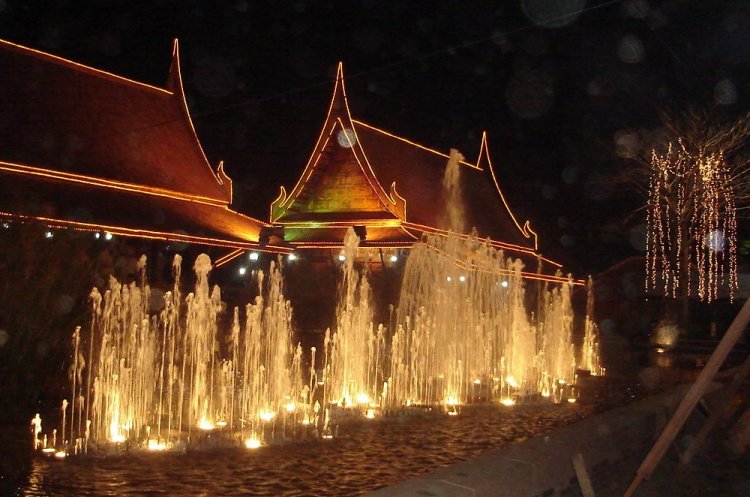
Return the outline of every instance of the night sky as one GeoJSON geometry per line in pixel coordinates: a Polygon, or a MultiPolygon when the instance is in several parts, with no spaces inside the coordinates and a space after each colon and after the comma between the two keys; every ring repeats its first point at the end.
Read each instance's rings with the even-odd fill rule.
{"type": "Polygon", "coordinates": [[[540,235],[542,252],[564,263],[578,275],[597,272],[642,248],[642,218],[630,215],[640,200],[629,192],[610,187],[607,179],[662,133],[659,113],[693,106],[732,115],[747,113],[750,85],[750,2],[737,0],[525,0],[486,2],[387,2],[383,0],[235,2],[154,1],[145,9],[136,2],[26,1],[0,0],[0,37],[137,80],[163,86],[169,69],[172,38],[179,37],[184,81],[197,134],[213,165],[222,159],[234,182],[235,208],[266,220],[270,201],[277,197],[279,185],[292,186],[303,169],[325,117],[337,61],[343,60],[350,106],[355,117],[442,151],[457,147],[469,160],[476,160],[482,130],[488,130],[492,157],[503,188],[518,217],[529,218],[540,235]]]}

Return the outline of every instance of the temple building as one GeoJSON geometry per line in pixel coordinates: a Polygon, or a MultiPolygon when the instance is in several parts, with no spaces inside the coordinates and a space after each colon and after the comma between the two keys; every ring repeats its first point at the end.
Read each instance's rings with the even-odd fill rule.
{"type": "Polygon", "coordinates": [[[351,227],[359,235],[361,247],[376,249],[383,265],[402,249],[408,249],[425,234],[477,236],[510,256],[523,259],[527,270],[524,276],[534,279],[565,280],[554,275],[561,265],[545,258],[538,251],[538,239],[529,222],[517,220],[500,188],[490,157],[486,134],[482,138],[476,162],[469,162],[453,151],[453,160],[458,161],[461,193],[461,228],[452,227],[445,208],[451,201],[443,185],[445,169],[451,155],[421,145],[359,120],[352,119],[347,101],[342,65],[339,64],[332,98],[323,127],[309,160],[296,184],[288,191],[283,186],[278,198],[270,206],[270,223],[283,228],[283,240],[295,249],[327,249],[334,252],[342,248],[345,232],[351,227]]]}
{"type": "Polygon", "coordinates": [[[0,218],[6,227],[15,222],[40,222],[51,229],[62,228],[114,235],[218,247],[225,249],[288,251],[285,247],[274,243],[266,233],[270,224],[231,210],[233,184],[220,163],[215,168],[210,165],[197,138],[186,103],[181,76],[177,41],[174,42],[171,65],[165,87],[151,86],[0,39],[0,208],[0,218]]]}
{"type": "Polygon", "coordinates": [[[479,237],[510,256],[524,260],[525,278],[564,281],[564,277],[554,275],[561,266],[538,253],[538,239],[529,222],[517,219],[502,193],[490,157],[486,135],[482,137],[476,161],[466,160],[456,152],[442,153],[353,118],[347,102],[342,65],[338,67],[333,94],[323,127],[307,164],[296,184],[271,203],[268,223],[232,210],[232,183],[221,163],[212,168],[205,156],[191,122],[181,78],[178,44],[174,42],[171,67],[164,88],[145,84],[0,39],[0,202],[0,223],[40,223],[52,230],[58,228],[219,248],[215,262],[219,267],[249,252],[262,251],[284,253],[305,251],[307,260],[334,260],[350,227],[357,233],[371,261],[384,267],[428,234],[479,237]],[[460,227],[455,226],[444,206],[457,203],[442,186],[448,161],[458,164],[461,204],[460,227]]]}

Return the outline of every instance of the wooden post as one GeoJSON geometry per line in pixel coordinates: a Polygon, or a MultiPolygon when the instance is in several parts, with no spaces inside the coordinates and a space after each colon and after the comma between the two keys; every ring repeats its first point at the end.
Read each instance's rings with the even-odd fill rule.
{"type": "Polygon", "coordinates": [[[595,497],[593,489],[585,464],[583,457],[581,453],[576,453],[572,459],[572,461],[583,497],[595,497]]]}
{"type": "Polygon", "coordinates": [[[689,464],[693,457],[697,452],[705,441],[709,433],[718,423],[726,418],[729,410],[731,401],[750,373],[750,358],[749,356],[737,371],[731,383],[726,390],[726,402],[719,406],[715,412],[711,413],[708,419],[696,436],[693,441],[684,454],[681,454],[681,460],[683,464],[689,464]]]}
{"type": "Polygon", "coordinates": [[[703,396],[708,386],[732,349],[742,335],[750,320],[750,297],[745,302],[714,351],[694,383],[688,391],[671,419],[639,467],[633,480],[622,497],[631,497],[641,481],[649,477],[688,418],[695,406],[703,396]]]}

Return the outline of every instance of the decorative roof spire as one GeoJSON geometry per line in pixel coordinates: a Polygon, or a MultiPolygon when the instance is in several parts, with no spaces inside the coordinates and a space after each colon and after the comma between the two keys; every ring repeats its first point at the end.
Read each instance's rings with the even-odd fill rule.
{"type": "Polygon", "coordinates": [[[346,95],[343,68],[343,62],[338,62],[333,92],[328,111],[323,127],[309,160],[299,180],[290,193],[282,186],[279,197],[271,204],[270,222],[279,222],[300,195],[314,173],[327,147],[336,142],[342,147],[350,151],[367,183],[381,204],[383,209],[399,219],[404,220],[406,215],[405,199],[397,194],[394,183],[390,188],[390,193],[384,188],[375,175],[357,135],[356,128],[351,116],[346,95]]]}
{"type": "Polygon", "coordinates": [[[483,130],[479,154],[476,163],[477,167],[489,172],[490,177],[501,200],[505,208],[509,214],[513,222],[524,237],[533,241],[534,245],[534,250],[538,250],[538,237],[536,232],[531,228],[530,221],[526,220],[523,225],[520,224],[513,213],[499,185],[490,157],[487,136],[487,132],[483,130]]]}

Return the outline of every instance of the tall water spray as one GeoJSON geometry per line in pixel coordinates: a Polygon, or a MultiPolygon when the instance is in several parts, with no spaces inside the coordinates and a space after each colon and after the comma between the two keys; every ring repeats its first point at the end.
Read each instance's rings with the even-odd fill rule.
{"type": "Polygon", "coordinates": [[[283,296],[283,282],[280,270],[272,263],[267,277],[259,270],[256,281],[260,294],[253,303],[246,305],[244,327],[238,309],[234,310],[231,330],[223,330],[219,325],[224,306],[218,286],[210,288],[208,278],[212,265],[207,255],[199,255],[194,264],[197,281],[194,290],[183,301],[179,286],[181,258],[176,255],[173,267],[175,279],[174,289],[164,295],[164,306],[159,315],[149,316],[150,288],[146,281],[145,256],[139,262],[140,282],[123,285],[112,277],[104,296],[95,288],[91,294],[92,323],[85,341],[78,327],[73,336],[73,359],[70,370],[71,402],[63,401],[60,447],[74,452],[87,451],[90,443],[102,446],[127,442],[161,450],[193,439],[199,430],[204,433],[221,428],[240,441],[249,437],[258,443],[280,417],[283,421],[282,428],[292,424],[309,409],[309,389],[302,380],[300,347],[293,342],[291,305],[283,296]]]}
{"type": "Polygon", "coordinates": [[[512,404],[519,397],[532,394],[553,395],[559,402],[564,388],[574,380],[576,355],[572,341],[573,314],[570,299],[571,282],[540,288],[536,316],[527,311],[526,281],[522,277],[523,262],[507,258],[486,241],[462,234],[465,221],[460,179],[461,155],[452,149],[443,180],[447,234],[429,235],[413,246],[405,267],[395,329],[391,330],[390,343],[386,354],[383,328],[372,325],[372,297],[365,271],[357,271],[354,261],[359,240],[351,228],[347,233],[343,255],[342,276],[337,312],[337,327],[333,334],[326,336],[326,382],[330,400],[340,405],[376,403],[389,407],[441,403],[449,406],[472,401],[493,399],[512,404]]]}
{"type": "Polygon", "coordinates": [[[593,280],[590,276],[587,283],[587,292],[586,313],[584,325],[584,336],[581,348],[581,357],[579,363],[579,369],[588,371],[595,376],[604,374],[604,369],[601,364],[599,350],[599,331],[596,323],[594,319],[594,297],[593,280]]]}
{"type": "Polygon", "coordinates": [[[325,367],[326,399],[341,406],[366,405],[378,401],[381,383],[383,379],[383,358],[385,346],[384,327],[373,327],[374,304],[366,270],[359,271],[356,267],[357,251],[360,240],[351,227],[345,235],[336,313],[336,326],[333,334],[329,329],[325,336],[326,363],[325,367]]]}

